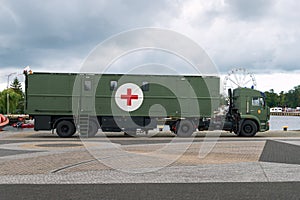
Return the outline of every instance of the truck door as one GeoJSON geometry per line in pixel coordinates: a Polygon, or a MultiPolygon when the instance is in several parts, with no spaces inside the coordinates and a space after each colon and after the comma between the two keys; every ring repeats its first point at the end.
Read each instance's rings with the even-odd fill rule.
{"type": "Polygon", "coordinates": [[[252,97],[251,101],[248,103],[252,104],[250,106],[250,114],[257,116],[261,121],[265,121],[267,117],[268,112],[267,110],[267,106],[266,108],[265,102],[263,97],[252,97]]]}
{"type": "Polygon", "coordinates": [[[79,107],[78,120],[77,122],[79,126],[79,132],[81,136],[95,136],[98,131],[99,125],[98,127],[97,121],[95,117],[95,93],[96,89],[95,80],[95,76],[93,75],[82,75],[81,80],[80,92],[79,107]]]}
{"type": "Polygon", "coordinates": [[[83,114],[91,114],[94,109],[95,103],[95,85],[94,76],[92,75],[83,75],[82,78],[81,90],[80,101],[80,113],[83,114]]]}

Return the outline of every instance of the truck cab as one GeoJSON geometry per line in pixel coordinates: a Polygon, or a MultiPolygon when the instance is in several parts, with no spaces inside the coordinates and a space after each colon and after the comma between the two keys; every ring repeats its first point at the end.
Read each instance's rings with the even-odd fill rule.
{"type": "Polygon", "coordinates": [[[269,125],[268,121],[270,117],[269,109],[265,102],[265,93],[253,89],[247,88],[238,88],[233,91],[233,99],[232,103],[233,103],[232,107],[237,110],[240,116],[238,131],[237,129],[236,133],[240,136],[249,136],[247,137],[253,136],[259,131],[265,131],[269,130],[269,125]]]}

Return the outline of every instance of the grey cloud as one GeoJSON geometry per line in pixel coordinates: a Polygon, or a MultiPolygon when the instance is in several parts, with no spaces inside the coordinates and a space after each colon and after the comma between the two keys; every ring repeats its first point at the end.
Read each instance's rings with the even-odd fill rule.
{"type": "Polygon", "coordinates": [[[256,20],[266,15],[270,12],[272,7],[276,4],[277,0],[225,0],[225,5],[226,3],[229,7],[229,12],[233,15],[235,15],[238,19],[249,20],[256,20]]]}
{"type": "MultiPolygon", "coordinates": [[[[19,0],[2,0],[0,7],[0,63],[1,73],[3,68],[18,67],[29,65],[40,70],[65,71],[75,71],[94,47],[101,42],[114,34],[134,28],[149,26],[172,27],[172,29],[190,36],[205,48],[219,68],[221,72],[226,72],[234,66],[245,67],[259,71],[263,68],[270,70],[278,69],[287,70],[299,69],[299,41],[300,36],[299,13],[299,3],[295,0],[224,0],[224,5],[221,0],[212,1],[213,5],[204,0],[204,8],[199,10],[199,15],[191,19],[187,16],[188,20],[183,19],[177,27],[176,20],[181,20],[181,11],[189,1],[156,0],[151,1],[145,0],[89,0],[85,1],[75,0],[55,0],[49,1],[29,0],[25,1],[19,0]]],[[[167,64],[176,66],[177,61],[172,62],[168,56],[162,57],[156,56],[140,57],[146,62],[154,62],[166,60],[167,64]]]]}
{"type": "Polygon", "coordinates": [[[298,12],[300,8],[300,3],[295,0],[255,0],[251,1],[237,0],[225,0],[224,4],[219,4],[216,6],[209,6],[205,9],[202,9],[198,16],[193,21],[193,25],[195,25],[194,32],[198,33],[198,42],[202,44],[216,64],[219,68],[221,72],[225,73],[233,67],[246,67],[258,73],[263,73],[273,71],[295,71],[300,69],[299,60],[300,28],[300,13],[298,12]]]}
{"type": "MultiPolygon", "coordinates": [[[[139,26],[143,26],[152,25],[157,19],[156,17],[160,10],[164,10],[167,6],[164,0],[159,3],[154,3],[146,1],[123,1],[119,0],[111,1],[82,1],[76,0],[56,1],[42,1],[33,0],[29,1],[21,1],[17,4],[10,5],[10,8],[19,16],[20,24],[18,34],[24,36],[20,42],[27,42],[39,47],[48,48],[49,42],[57,40],[57,43],[65,43],[66,46],[72,46],[96,42],[100,41],[105,38],[120,31],[125,30],[139,26]]],[[[57,48],[61,48],[60,44],[57,48]]]]}
{"type": "Polygon", "coordinates": [[[85,1],[75,0],[68,0],[62,1],[58,0],[48,1],[31,0],[25,1],[12,0],[4,2],[0,7],[7,12],[5,16],[14,24],[10,27],[8,22],[4,20],[0,20],[0,26],[10,29],[6,31],[0,31],[0,42],[3,37],[6,45],[0,45],[0,66],[13,66],[26,64],[40,65],[46,60],[57,60],[59,63],[62,56],[69,60],[73,57],[82,59],[100,42],[118,32],[138,27],[149,26],[153,26],[160,18],[160,13],[165,13],[169,6],[168,1],[137,1],[131,0],[97,1],[89,0],[85,1]]]}

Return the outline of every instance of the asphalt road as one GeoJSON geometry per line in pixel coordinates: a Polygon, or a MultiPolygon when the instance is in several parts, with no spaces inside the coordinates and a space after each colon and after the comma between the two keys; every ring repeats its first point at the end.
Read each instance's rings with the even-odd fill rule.
{"type": "Polygon", "coordinates": [[[51,199],[55,200],[60,199],[82,199],[86,200],[91,199],[166,199],[174,200],[193,199],[228,199],[232,200],[239,199],[281,199],[298,200],[300,195],[300,182],[283,182],[279,183],[200,183],[182,184],[178,183],[166,184],[102,184],[70,185],[0,185],[0,200],[23,199],[23,200],[40,199],[51,199]]]}

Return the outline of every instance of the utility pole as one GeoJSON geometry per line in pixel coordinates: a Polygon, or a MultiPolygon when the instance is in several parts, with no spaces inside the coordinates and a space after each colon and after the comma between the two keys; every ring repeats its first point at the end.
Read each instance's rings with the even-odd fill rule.
{"type": "MultiPolygon", "coordinates": [[[[9,100],[9,96],[8,89],[7,91],[7,116],[9,113],[9,105],[10,107],[9,102],[10,104],[9,100]]],[[[16,72],[12,73],[11,73],[7,75],[8,79],[7,77],[7,89],[9,88],[9,80],[12,75],[16,74],[16,72]]]]}
{"type": "Polygon", "coordinates": [[[7,93],[7,115],[9,115],[9,93],[7,93]]]}

